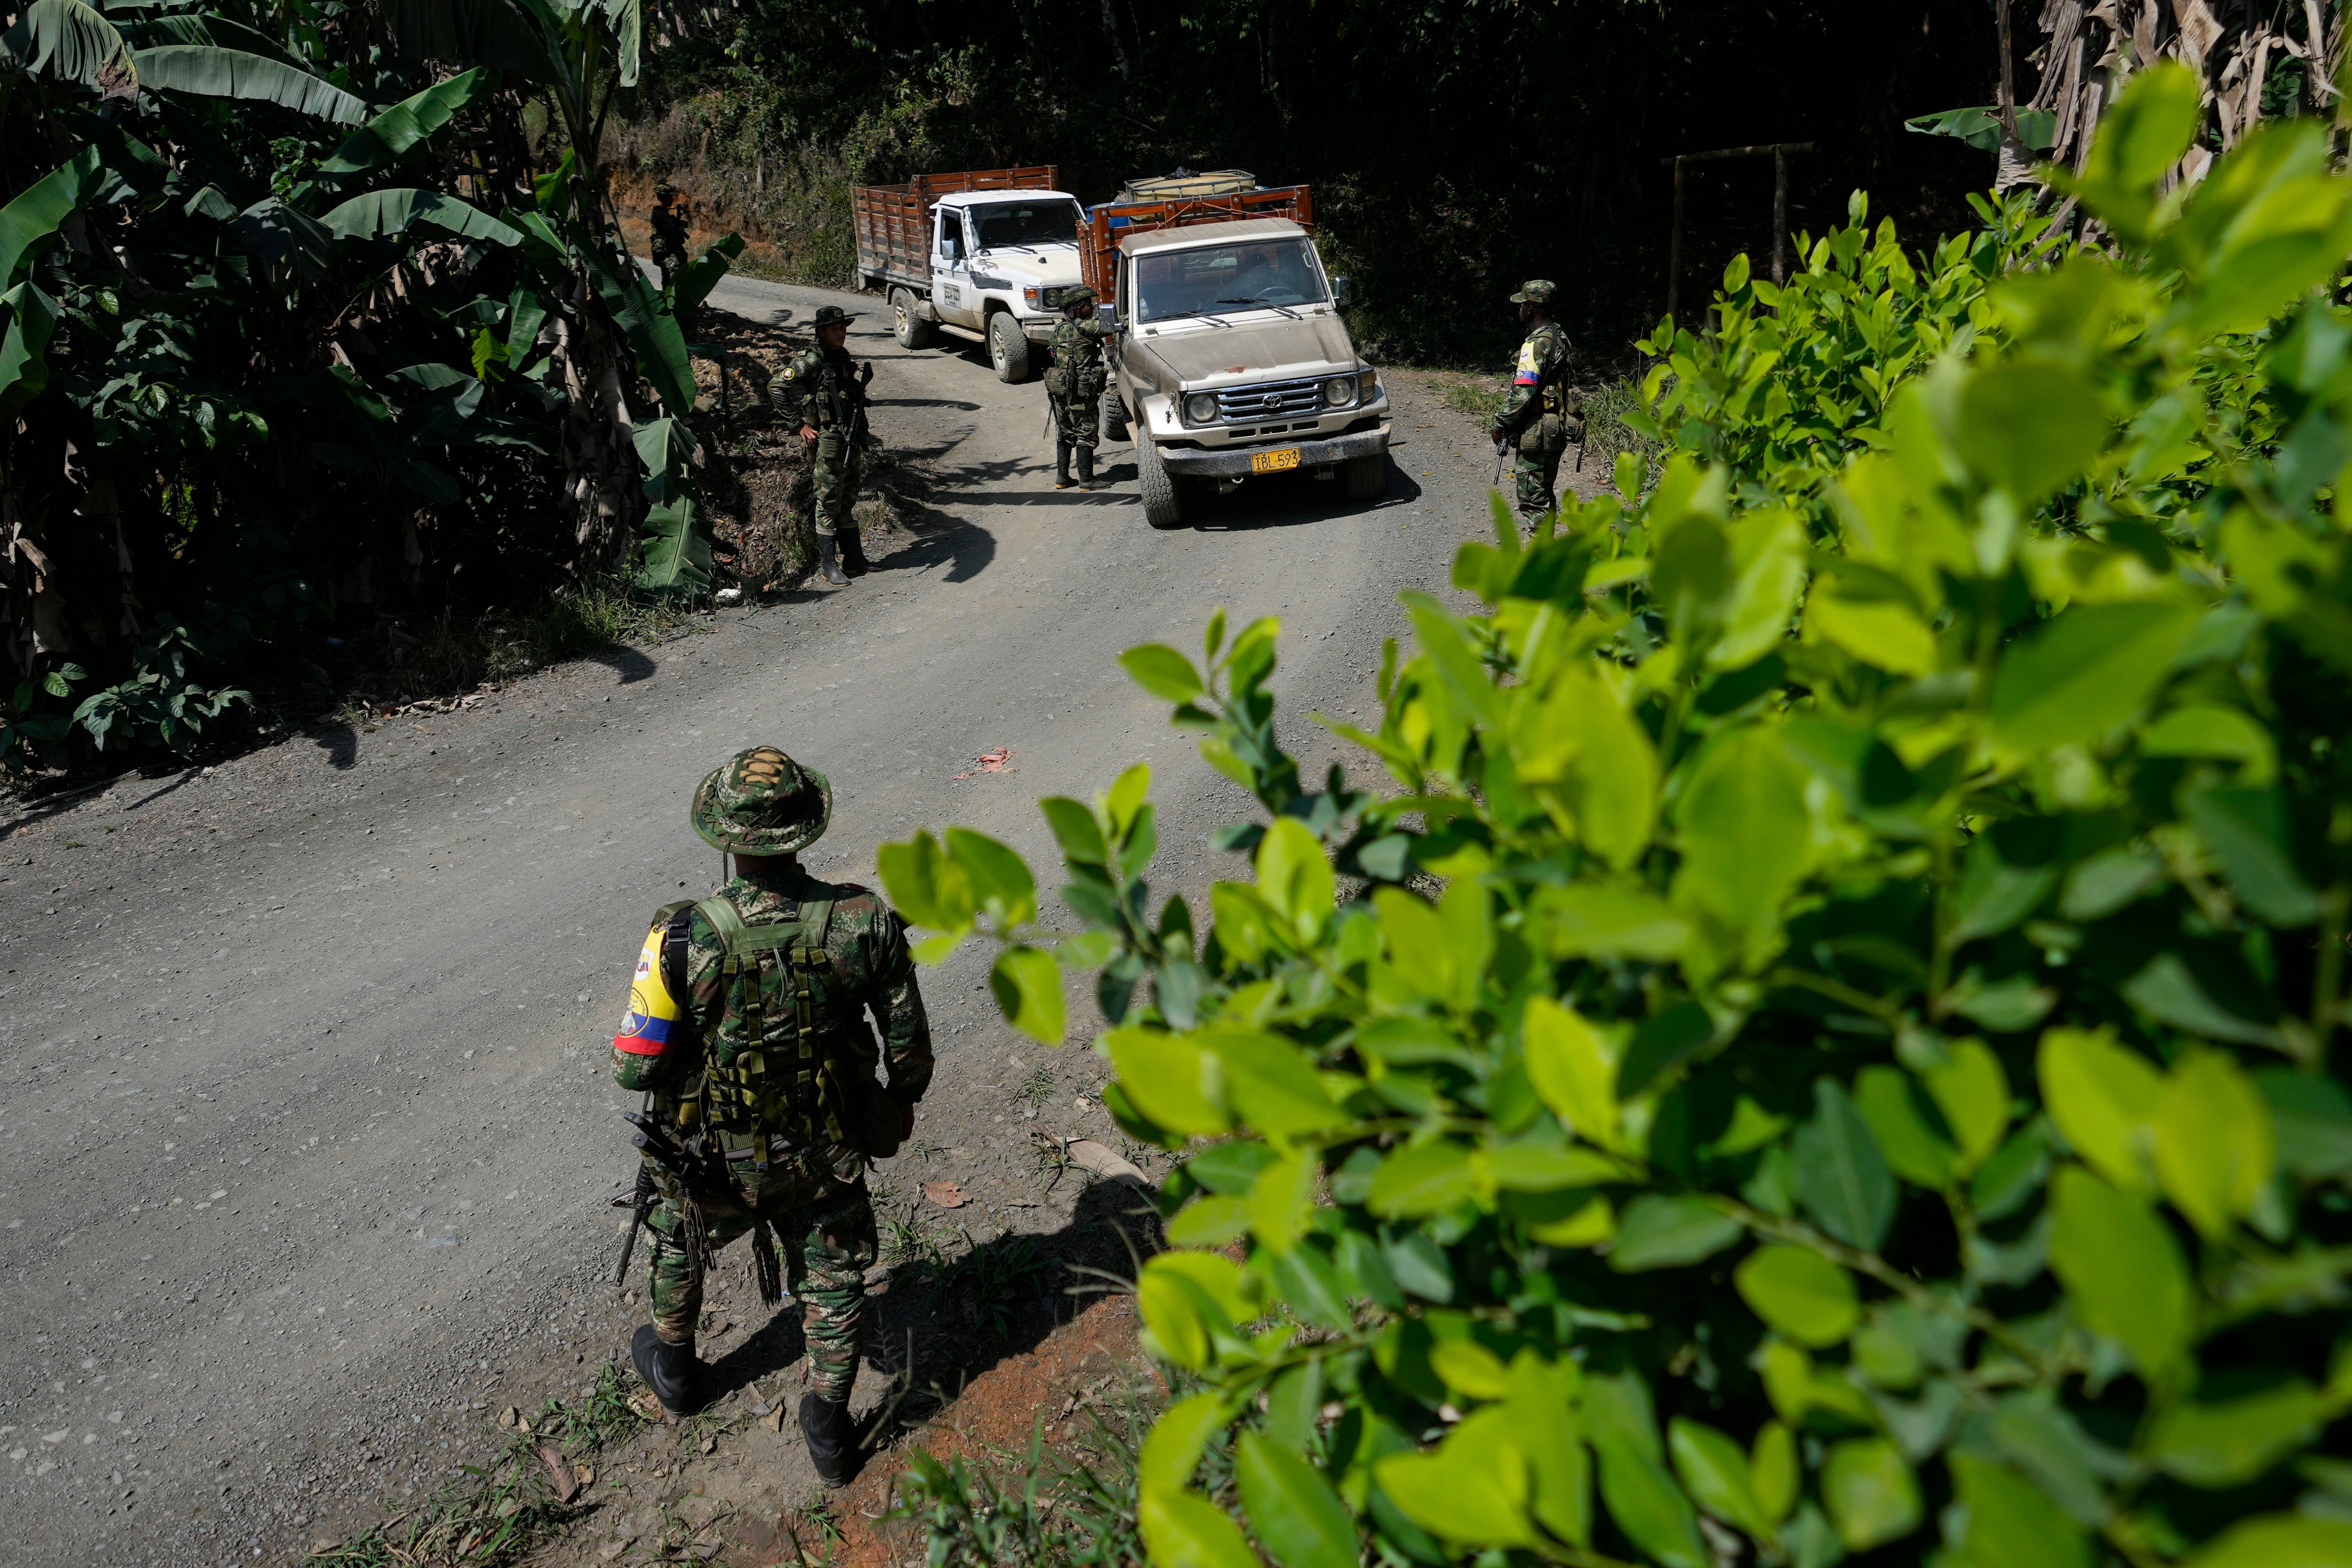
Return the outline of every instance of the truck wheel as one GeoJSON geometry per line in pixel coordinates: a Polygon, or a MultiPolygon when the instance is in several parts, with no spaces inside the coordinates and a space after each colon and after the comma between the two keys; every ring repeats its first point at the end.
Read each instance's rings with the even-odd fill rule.
{"type": "Polygon", "coordinates": [[[1030,374],[1031,344],[1014,317],[1008,311],[999,311],[990,318],[987,336],[992,362],[1002,383],[1017,384],[1026,381],[1030,374]]]}
{"type": "Polygon", "coordinates": [[[1343,467],[1343,484],[1347,499],[1358,501],[1379,500],[1386,491],[1388,458],[1385,451],[1347,460],[1343,467]]]}
{"type": "Polygon", "coordinates": [[[929,346],[933,337],[933,324],[915,314],[915,298],[911,290],[900,286],[890,292],[889,300],[894,324],[894,338],[902,348],[918,349],[929,346]]]}
{"type": "Polygon", "coordinates": [[[1181,500],[1173,477],[1169,473],[1154,442],[1150,439],[1148,433],[1139,433],[1136,443],[1139,490],[1148,524],[1159,530],[1179,527],[1182,520],[1181,500]]]}
{"type": "Polygon", "coordinates": [[[1129,438],[1129,431],[1125,405],[1119,395],[1114,390],[1106,390],[1102,397],[1101,413],[1101,426],[1105,438],[1113,441],[1123,441],[1129,438]]]}

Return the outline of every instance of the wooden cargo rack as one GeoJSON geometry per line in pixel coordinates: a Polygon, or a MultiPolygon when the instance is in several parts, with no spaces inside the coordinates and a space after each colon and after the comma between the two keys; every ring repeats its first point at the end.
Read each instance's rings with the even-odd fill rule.
{"type": "Polygon", "coordinates": [[[1116,248],[1120,236],[1129,233],[1255,218],[1286,218],[1313,232],[1311,189],[1304,184],[1191,197],[1171,201],[1099,205],[1092,209],[1081,243],[1082,279],[1105,303],[1115,303],[1116,248]]]}
{"type": "Polygon", "coordinates": [[[926,174],[902,184],[851,188],[858,271],[867,281],[898,283],[928,292],[930,280],[930,211],[939,196],[994,190],[1059,189],[1058,165],[1046,165],[926,174]]]}

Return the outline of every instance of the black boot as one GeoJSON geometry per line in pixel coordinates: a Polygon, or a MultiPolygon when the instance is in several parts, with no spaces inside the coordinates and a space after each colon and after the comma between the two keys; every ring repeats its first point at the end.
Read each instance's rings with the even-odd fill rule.
{"type": "Polygon", "coordinates": [[[866,574],[871,568],[863,553],[860,531],[853,528],[841,531],[837,537],[840,563],[844,572],[851,578],[866,574]]]}
{"type": "Polygon", "coordinates": [[[1098,488],[1095,475],[1094,465],[1096,449],[1092,446],[1079,445],[1076,449],[1077,474],[1080,487],[1090,491],[1098,488]]]}
{"type": "Polygon", "coordinates": [[[640,1376],[655,1393],[666,1413],[675,1418],[684,1418],[700,1406],[697,1394],[700,1367],[693,1343],[673,1344],[662,1340],[652,1324],[639,1327],[632,1342],[632,1360],[640,1376]]]}
{"type": "Polygon", "coordinates": [[[863,1458],[846,1398],[835,1403],[813,1392],[803,1397],[797,1415],[814,1469],[826,1487],[837,1488],[845,1485],[857,1474],[863,1458]]]}
{"type": "Polygon", "coordinates": [[[1056,441],[1056,476],[1055,483],[1057,489],[1066,489],[1072,487],[1073,482],[1069,470],[1071,449],[1070,444],[1065,441],[1056,441]]]}
{"type": "Polygon", "coordinates": [[[818,552],[818,574],[824,582],[835,586],[847,586],[850,579],[844,574],[837,557],[835,537],[820,533],[817,537],[818,552]]]}

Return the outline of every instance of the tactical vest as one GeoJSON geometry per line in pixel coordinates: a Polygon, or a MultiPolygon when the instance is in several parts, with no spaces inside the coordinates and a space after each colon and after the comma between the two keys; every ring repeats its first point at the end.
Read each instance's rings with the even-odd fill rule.
{"type": "MultiPolygon", "coordinates": [[[[834,905],[830,899],[800,902],[790,917],[751,926],[727,900],[715,897],[675,910],[665,951],[666,973],[689,909],[702,916],[721,943],[719,1013],[707,1032],[693,1019],[703,1044],[697,1069],[674,1092],[679,1130],[730,1161],[749,1161],[763,1173],[772,1156],[792,1149],[829,1151],[847,1144],[877,1158],[895,1153],[904,1127],[898,1112],[845,1037],[843,1007],[825,941],[834,905]]],[[[664,979],[682,999],[688,996],[682,962],[664,979]]]]}

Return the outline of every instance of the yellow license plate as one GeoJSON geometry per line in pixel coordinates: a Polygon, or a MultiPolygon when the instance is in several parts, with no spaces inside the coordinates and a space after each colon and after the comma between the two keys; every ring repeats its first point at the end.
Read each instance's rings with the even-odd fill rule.
{"type": "Polygon", "coordinates": [[[1252,458],[1252,472],[1256,473],[1270,473],[1296,468],[1299,465],[1301,455],[1300,448],[1292,447],[1255,454],[1252,458]]]}

